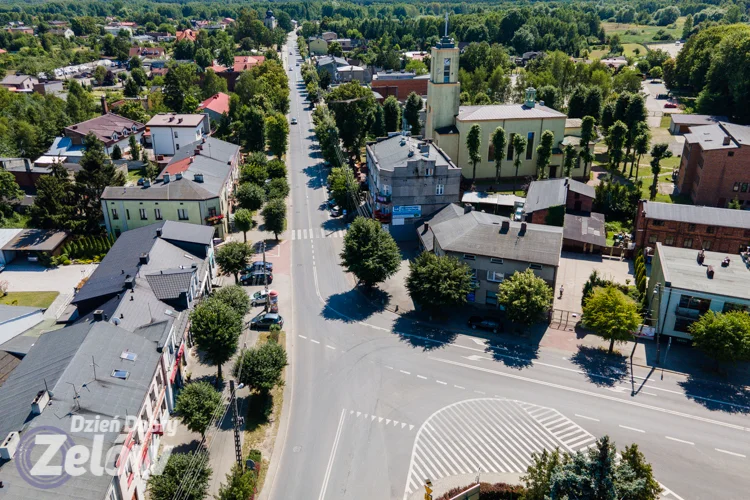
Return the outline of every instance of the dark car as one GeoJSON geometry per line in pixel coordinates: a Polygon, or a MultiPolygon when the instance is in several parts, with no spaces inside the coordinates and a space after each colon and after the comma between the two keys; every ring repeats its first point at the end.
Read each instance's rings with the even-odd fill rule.
{"type": "Polygon", "coordinates": [[[495,333],[502,331],[502,326],[499,320],[493,318],[477,316],[471,316],[468,321],[468,325],[473,329],[477,329],[477,328],[491,331],[495,333]]]}
{"type": "Polygon", "coordinates": [[[342,212],[339,206],[334,205],[334,206],[330,208],[330,213],[331,217],[335,217],[333,218],[340,217],[342,214],[342,212]]]}
{"type": "Polygon", "coordinates": [[[257,330],[270,330],[272,325],[277,325],[281,328],[283,328],[284,321],[282,317],[277,313],[262,313],[254,317],[250,322],[250,329],[257,330]]]}
{"type": "MultiPolygon", "coordinates": [[[[263,261],[255,261],[245,267],[246,272],[262,271],[264,267],[263,265],[263,261]]],[[[265,269],[270,272],[274,271],[273,270],[273,263],[266,261],[265,264],[265,269]]]]}
{"type": "Polygon", "coordinates": [[[241,276],[240,281],[243,285],[262,285],[266,283],[266,276],[267,278],[267,283],[271,284],[273,280],[273,274],[270,272],[265,272],[261,270],[257,270],[241,276]]]}

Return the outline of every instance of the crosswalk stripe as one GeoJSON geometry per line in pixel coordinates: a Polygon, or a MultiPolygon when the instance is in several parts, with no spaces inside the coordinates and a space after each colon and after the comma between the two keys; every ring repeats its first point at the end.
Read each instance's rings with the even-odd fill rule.
{"type": "MultiPolygon", "coordinates": [[[[483,470],[498,470],[501,472],[506,472],[493,458],[490,452],[483,448],[483,441],[482,437],[477,435],[475,431],[475,424],[473,420],[464,423],[465,428],[468,432],[469,439],[481,452],[477,453],[478,457],[477,458],[478,461],[483,460],[484,464],[483,470]]],[[[450,408],[448,412],[455,413],[455,408],[450,408]]],[[[460,418],[460,415],[455,415],[456,419],[460,418]]]]}
{"type": "Polygon", "coordinates": [[[290,233],[291,231],[291,240],[295,240],[295,230],[291,230],[290,233]]]}
{"type": "Polygon", "coordinates": [[[302,232],[303,230],[303,239],[307,239],[307,229],[303,229],[302,232]]]}

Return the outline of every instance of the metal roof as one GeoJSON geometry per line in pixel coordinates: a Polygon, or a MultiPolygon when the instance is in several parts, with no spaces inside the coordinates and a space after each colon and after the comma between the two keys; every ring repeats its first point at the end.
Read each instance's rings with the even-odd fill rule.
{"type": "Polygon", "coordinates": [[[523,104],[506,104],[502,105],[459,106],[459,115],[456,117],[457,121],[475,122],[476,121],[495,121],[525,119],[559,118],[563,120],[567,118],[565,114],[548,107],[537,104],[533,107],[528,107],[523,104]]]}
{"type": "Polygon", "coordinates": [[[177,299],[190,288],[191,281],[196,270],[189,268],[185,269],[176,268],[178,269],[169,269],[163,270],[158,273],[146,274],[145,277],[148,283],[157,299],[164,301],[177,299]]]}
{"type": "Polygon", "coordinates": [[[525,202],[525,198],[510,194],[489,194],[486,192],[480,192],[466,191],[461,200],[462,203],[479,204],[490,204],[500,206],[514,207],[517,203],[524,204],[525,202]]]}
{"type": "Polygon", "coordinates": [[[524,209],[525,213],[531,213],[535,211],[566,204],[567,194],[568,189],[591,198],[595,198],[595,189],[591,186],[569,178],[555,178],[538,181],[534,181],[530,184],[526,198],[526,203],[524,209]]]}
{"type": "Polygon", "coordinates": [[[720,227],[730,227],[746,229],[750,229],[750,211],[701,206],[685,205],[648,201],[643,202],[644,210],[647,218],[653,219],[719,226],[720,227]]]}
{"type": "Polygon", "coordinates": [[[679,125],[706,125],[722,121],[725,122],[729,119],[725,116],[719,116],[695,114],[689,114],[675,113],[670,115],[672,122],[679,125]]]}
{"type": "Polygon", "coordinates": [[[38,229],[24,229],[3,246],[1,250],[8,251],[33,251],[50,252],[55,250],[66,240],[69,235],[66,231],[38,229]]]}
{"type": "Polygon", "coordinates": [[[162,239],[167,240],[173,240],[183,242],[207,245],[211,244],[213,238],[214,230],[213,226],[206,226],[182,223],[173,221],[165,221],[162,230],[162,239]]]}
{"type": "Polygon", "coordinates": [[[565,214],[563,235],[564,239],[587,243],[602,246],[606,246],[605,215],[592,212],[590,216],[582,216],[570,214],[565,214]]]}
{"type": "Polygon", "coordinates": [[[731,135],[719,124],[689,127],[691,132],[684,134],[685,141],[690,144],[698,143],[703,150],[737,149],[738,145],[732,139],[731,135]]]}
{"type": "Polygon", "coordinates": [[[16,319],[43,310],[40,308],[0,304],[0,325],[9,321],[12,321],[16,319]]]}
{"type": "Polygon", "coordinates": [[[420,140],[409,136],[395,135],[388,138],[383,138],[376,142],[367,145],[368,154],[372,156],[378,169],[392,171],[396,168],[406,167],[409,163],[422,160],[434,161],[436,166],[447,166],[451,168],[457,168],[443,151],[430,142],[420,140]],[[422,153],[421,148],[425,144],[428,148],[428,153],[422,153]]]}
{"type": "Polygon", "coordinates": [[[159,113],[151,118],[145,125],[149,127],[194,127],[200,125],[205,119],[205,114],[187,114],[165,113],[159,113]]]}

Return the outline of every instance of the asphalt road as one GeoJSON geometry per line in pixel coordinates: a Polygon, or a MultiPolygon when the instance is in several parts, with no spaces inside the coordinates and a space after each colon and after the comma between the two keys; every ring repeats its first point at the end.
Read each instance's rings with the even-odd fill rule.
{"type": "Polygon", "coordinates": [[[340,499],[421,498],[419,482],[427,476],[434,480],[462,473],[523,473],[532,453],[554,445],[570,451],[584,448],[606,433],[621,447],[636,442],[654,467],[658,480],[670,490],[667,499],[745,499],[750,488],[750,421],[745,396],[675,376],[636,368],[606,366],[591,352],[573,356],[560,350],[531,348],[508,339],[490,344],[485,339],[436,331],[375,308],[353,289],[353,282],[338,266],[345,228],[342,221],[330,218],[321,207],[326,199],[325,176],[315,144],[298,66],[290,64],[291,116],[299,120],[290,133],[291,212],[285,237],[292,250],[293,308],[291,321],[289,388],[282,424],[278,472],[266,486],[261,497],[282,500],[296,498],[340,499]]]}

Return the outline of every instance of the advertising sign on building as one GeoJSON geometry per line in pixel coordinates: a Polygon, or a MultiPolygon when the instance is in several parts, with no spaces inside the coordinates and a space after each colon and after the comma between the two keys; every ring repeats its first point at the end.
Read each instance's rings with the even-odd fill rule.
{"type": "Polygon", "coordinates": [[[421,205],[416,205],[412,206],[394,206],[392,214],[394,218],[400,217],[404,218],[421,217],[421,205]]]}

